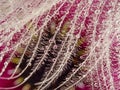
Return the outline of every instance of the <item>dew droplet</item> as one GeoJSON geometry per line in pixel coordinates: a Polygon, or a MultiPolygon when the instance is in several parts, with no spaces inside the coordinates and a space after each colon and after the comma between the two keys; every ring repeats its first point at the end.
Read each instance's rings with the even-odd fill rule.
{"type": "Polygon", "coordinates": [[[32,64],[33,63],[28,63],[28,66],[31,66],[32,64]]]}
{"type": "Polygon", "coordinates": [[[8,65],[8,62],[5,62],[4,64],[5,66],[8,65]]]}
{"type": "Polygon", "coordinates": [[[55,40],[51,39],[50,38],[49,43],[54,42],[54,41],[55,40]]]}
{"type": "Polygon", "coordinates": [[[55,45],[54,44],[53,49],[57,49],[57,45],[55,45]]]}
{"type": "Polygon", "coordinates": [[[99,14],[100,12],[100,10],[95,10],[95,14],[99,14]]]}
{"type": "Polygon", "coordinates": [[[3,55],[1,55],[0,58],[0,63],[3,59],[3,55]]]}

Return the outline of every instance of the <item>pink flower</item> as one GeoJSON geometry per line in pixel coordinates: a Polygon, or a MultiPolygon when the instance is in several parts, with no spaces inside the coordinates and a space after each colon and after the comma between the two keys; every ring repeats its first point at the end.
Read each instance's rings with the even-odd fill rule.
{"type": "MultiPolygon", "coordinates": [[[[24,0],[20,2],[13,1],[14,10],[8,13],[6,12],[1,14],[0,19],[0,35],[1,35],[0,40],[0,56],[1,54],[0,61],[1,59],[0,66],[0,90],[7,90],[11,88],[13,90],[26,90],[35,89],[37,85],[41,87],[38,88],[42,90],[47,89],[53,89],[57,88],[68,89],[75,86],[76,90],[120,90],[119,79],[119,61],[120,47],[119,49],[120,44],[119,33],[120,18],[118,18],[119,12],[119,6],[120,2],[116,0],[68,0],[64,2],[64,0],[60,2],[55,0],[54,0],[54,4],[50,2],[46,4],[41,0],[24,0]],[[54,64],[52,63],[56,63],[53,69],[51,69],[54,64]],[[46,8],[42,11],[42,7],[46,8]],[[61,61],[65,59],[64,63],[61,61]],[[27,45],[29,45],[27,49],[27,45]],[[35,34],[33,33],[38,32],[35,34]],[[54,75],[54,77],[51,76],[54,75]]],[[[0,2],[0,4],[7,3],[6,5],[10,3],[9,1],[7,2],[0,2]]],[[[1,5],[0,8],[4,9],[1,5]]]]}

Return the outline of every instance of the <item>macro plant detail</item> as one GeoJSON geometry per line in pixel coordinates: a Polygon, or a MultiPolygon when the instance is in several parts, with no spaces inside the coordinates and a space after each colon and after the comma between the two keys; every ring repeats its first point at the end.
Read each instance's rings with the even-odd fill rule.
{"type": "Polygon", "coordinates": [[[120,46],[120,20],[119,16],[120,14],[120,0],[18,0],[1,0],[0,3],[0,90],[119,90],[120,88],[119,72],[120,46]]]}

